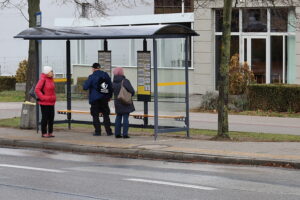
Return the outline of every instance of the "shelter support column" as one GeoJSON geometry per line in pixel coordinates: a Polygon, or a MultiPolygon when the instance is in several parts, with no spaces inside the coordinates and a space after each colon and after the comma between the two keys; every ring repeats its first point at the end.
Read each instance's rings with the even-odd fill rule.
{"type": "MultiPolygon", "coordinates": [[[[148,101],[145,100],[144,101],[144,115],[148,115],[148,101]]],[[[147,41],[145,38],[143,41],[143,51],[146,52],[147,50],[147,41]]],[[[144,126],[146,127],[148,124],[148,117],[144,117],[143,122],[144,120],[144,126]]],[[[149,102],[150,100],[151,102],[151,95],[150,93],[150,98],[149,102]]],[[[151,68],[150,71],[151,73],[151,68]]]]}
{"type": "MultiPolygon", "coordinates": [[[[39,47],[39,41],[37,40],[35,40],[36,57],[35,60],[36,58],[36,81],[40,80],[39,79],[40,71],[40,57],[39,52],[40,54],[39,47]]],[[[36,101],[36,130],[38,134],[39,130],[39,122],[40,120],[39,121],[40,116],[39,105],[36,101]]]]}
{"type": "MultiPolygon", "coordinates": [[[[66,68],[67,86],[67,110],[71,110],[71,57],[70,46],[70,42],[68,39],[66,42],[66,68]]],[[[67,116],[68,124],[68,128],[71,129],[71,113],[68,113],[67,116]]]]}
{"type": "Polygon", "coordinates": [[[158,79],[157,62],[157,40],[155,39],[153,39],[153,58],[154,76],[154,126],[155,140],[156,140],[158,132],[158,79]]]}
{"type": "Polygon", "coordinates": [[[186,115],[185,122],[187,130],[186,131],[187,134],[185,135],[188,137],[190,137],[189,128],[189,76],[188,72],[189,64],[189,58],[188,54],[189,50],[189,37],[186,37],[185,40],[185,83],[186,81],[185,88],[185,95],[186,111],[186,115]]]}

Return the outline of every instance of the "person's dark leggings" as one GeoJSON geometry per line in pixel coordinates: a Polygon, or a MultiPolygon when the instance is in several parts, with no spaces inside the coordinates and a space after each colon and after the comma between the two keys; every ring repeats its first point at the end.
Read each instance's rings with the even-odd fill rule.
{"type": "Polygon", "coordinates": [[[41,128],[42,134],[46,134],[48,129],[48,134],[53,133],[53,125],[55,112],[54,111],[54,106],[46,105],[40,105],[41,109],[42,116],[41,123],[41,128]]]}
{"type": "Polygon", "coordinates": [[[109,106],[108,104],[108,100],[102,99],[100,100],[98,100],[92,103],[91,104],[90,112],[93,118],[93,125],[95,129],[95,134],[101,134],[101,126],[99,118],[99,113],[102,113],[103,117],[104,125],[107,135],[111,135],[112,134],[110,117],[109,118],[110,112],[109,106]]]}

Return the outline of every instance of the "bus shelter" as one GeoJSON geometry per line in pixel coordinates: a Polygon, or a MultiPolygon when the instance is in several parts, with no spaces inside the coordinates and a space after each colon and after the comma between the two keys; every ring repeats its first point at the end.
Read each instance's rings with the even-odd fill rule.
{"type": "MultiPolygon", "coordinates": [[[[36,61],[37,65],[36,66],[37,78],[39,77],[40,69],[40,60],[41,54],[39,41],[44,40],[66,40],[66,67],[67,89],[67,119],[66,121],[71,129],[71,123],[78,123],[78,121],[72,119],[71,73],[71,51],[70,40],[104,40],[104,50],[107,50],[107,40],[134,39],[140,39],[144,40],[143,51],[147,52],[147,44],[146,39],[151,39],[153,42],[153,86],[154,91],[153,95],[154,111],[154,116],[148,115],[148,102],[151,101],[151,91],[149,94],[143,93],[137,98],[144,101],[144,114],[136,116],[143,118],[144,122],[143,127],[148,127],[148,118],[153,116],[154,122],[154,135],[156,139],[159,133],[161,133],[185,131],[188,138],[189,136],[189,77],[188,73],[189,63],[188,52],[190,36],[199,36],[195,31],[185,26],[174,24],[168,24],[164,25],[154,25],[132,26],[93,27],[57,27],[53,28],[39,27],[35,27],[24,30],[13,38],[22,38],[26,40],[34,40],[37,52],[36,61]],[[181,120],[184,122],[184,126],[180,127],[176,127],[161,125],[159,123],[160,116],[159,111],[158,66],[157,39],[169,39],[171,38],[182,38],[184,41],[184,78],[180,85],[184,85],[184,93],[183,97],[185,106],[185,115],[183,119],[173,117],[176,120],[181,120]]],[[[37,107],[37,121],[39,121],[39,117],[38,106],[37,107]]],[[[168,118],[168,116],[164,116],[163,117],[168,118]]]]}

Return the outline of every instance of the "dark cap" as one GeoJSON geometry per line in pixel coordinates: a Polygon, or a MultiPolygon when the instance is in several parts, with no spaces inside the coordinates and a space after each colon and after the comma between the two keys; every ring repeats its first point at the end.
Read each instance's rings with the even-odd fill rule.
{"type": "Polygon", "coordinates": [[[101,68],[101,65],[98,63],[93,63],[92,68],[97,69],[101,68]]]}

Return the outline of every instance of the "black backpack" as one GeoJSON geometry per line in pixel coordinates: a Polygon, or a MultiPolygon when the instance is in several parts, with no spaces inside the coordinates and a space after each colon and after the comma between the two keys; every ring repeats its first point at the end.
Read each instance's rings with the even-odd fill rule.
{"type": "Polygon", "coordinates": [[[109,90],[111,90],[107,81],[105,78],[101,77],[98,81],[97,83],[97,87],[96,89],[99,93],[103,94],[107,94],[106,95],[110,93],[111,91],[109,90]]]}

